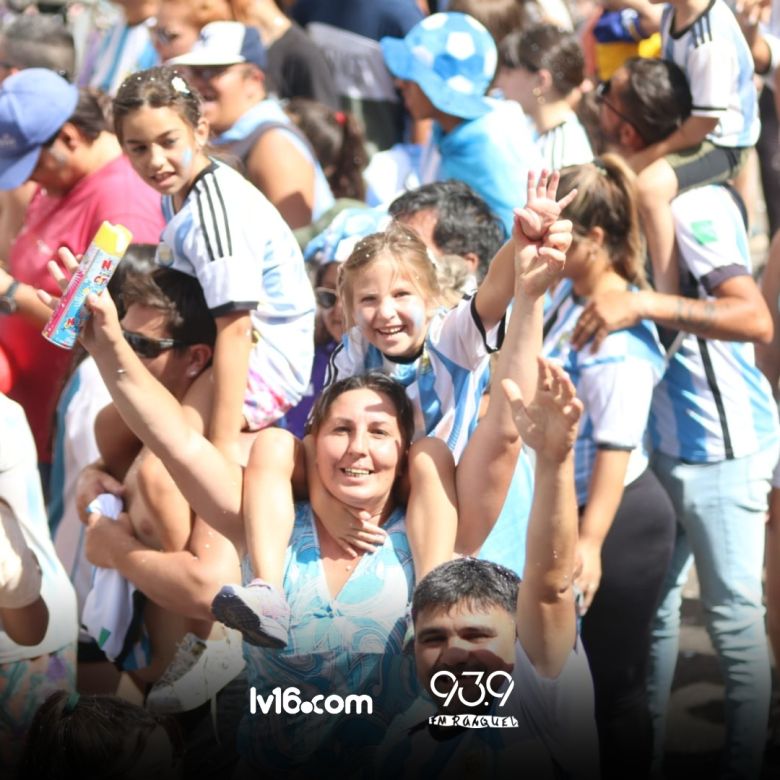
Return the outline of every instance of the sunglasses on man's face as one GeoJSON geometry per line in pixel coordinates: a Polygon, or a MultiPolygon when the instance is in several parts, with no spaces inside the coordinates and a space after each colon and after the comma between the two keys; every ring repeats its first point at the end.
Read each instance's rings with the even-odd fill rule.
{"type": "Polygon", "coordinates": [[[138,356],[150,359],[156,358],[163,352],[171,349],[189,346],[186,342],[176,339],[154,339],[132,332],[123,329],[122,332],[125,339],[132,349],[138,356]]]}
{"type": "Polygon", "coordinates": [[[318,306],[326,310],[333,308],[339,300],[336,292],[330,288],[318,287],[315,290],[315,298],[318,306]]]}
{"type": "Polygon", "coordinates": [[[631,126],[639,135],[642,139],[642,134],[633,120],[616,108],[614,104],[607,99],[611,89],[611,79],[598,83],[595,91],[597,102],[606,106],[619,118],[631,126]]]}

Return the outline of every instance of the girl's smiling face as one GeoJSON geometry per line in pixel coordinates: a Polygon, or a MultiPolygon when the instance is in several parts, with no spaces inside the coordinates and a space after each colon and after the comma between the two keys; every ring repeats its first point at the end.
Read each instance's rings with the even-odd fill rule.
{"type": "Polygon", "coordinates": [[[122,146],[133,167],[143,180],[163,195],[174,195],[188,189],[200,171],[210,163],[202,149],[208,137],[208,124],[203,120],[194,128],[174,109],[167,107],[155,108],[144,106],[129,113],[122,122],[122,146]]]}
{"type": "Polygon", "coordinates": [[[412,358],[420,352],[434,308],[421,296],[420,291],[404,267],[391,255],[381,252],[375,260],[365,267],[357,274],[352,285],[353,321],[360,329],[366,339],[384,354],[392,358],[412,358]]]}

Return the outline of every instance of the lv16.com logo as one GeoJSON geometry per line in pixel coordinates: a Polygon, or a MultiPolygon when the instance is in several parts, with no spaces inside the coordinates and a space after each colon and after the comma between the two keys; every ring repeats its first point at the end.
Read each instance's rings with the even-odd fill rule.
{"type": "Polygon", "coordinates": [[[292,715],[301,714],[333,715],[342,714],[373,714],[373,699],[368,695],[359,695],[355,694],[344,696],[333,694],[326,696],[319,694],[308,700],[301,699],[301,690],[295,687],[287,688],[276,687],[266,696],[259,694],[254,686],[250,688],[250,714],[255,715],[258,711],[262,714],[267,715],[272,713],[292,715]]]}

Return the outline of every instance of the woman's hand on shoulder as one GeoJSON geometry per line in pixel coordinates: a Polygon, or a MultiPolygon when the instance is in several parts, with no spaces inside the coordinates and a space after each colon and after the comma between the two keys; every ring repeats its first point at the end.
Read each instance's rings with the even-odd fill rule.
{"type": "Polygon", "coordinates": [[[609,333],[634,326],[642,319],[640,307],[642,294],[629,291],[610,290],[593,297],[586,305],[575,326],[571,339],[572,348],[581,349],[592,340],[592,351],[596,352],[609,333]]]}

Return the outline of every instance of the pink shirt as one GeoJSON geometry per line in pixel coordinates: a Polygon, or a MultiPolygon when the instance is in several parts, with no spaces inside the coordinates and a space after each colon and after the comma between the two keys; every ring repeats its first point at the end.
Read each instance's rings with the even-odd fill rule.
{"type": "MultiPolygon", "coordinates": [[[[46,263],[55,258],[58,247],[65,246],[78,255],[85,251],[103,219],[124,225],[133,233],[133,242],[157,244],[164,224],[160,196],[137,176],[126,157],[122,155],[81,180],[63,197],[51,197],[38,188],[28,208],[24,224],[10,249],[9,272],[19,281],[58,295],[59,291],[49,274],[46,263]]],[[[34,436],[40,462],[51,462],[50,442],[56,401],[74,353],[49,344],[41,335],[40,328],[18,314],[0,317],[0,349],[6,354],[12,374],[12,386],[8,395],[24,407],[34,436]]]]}

